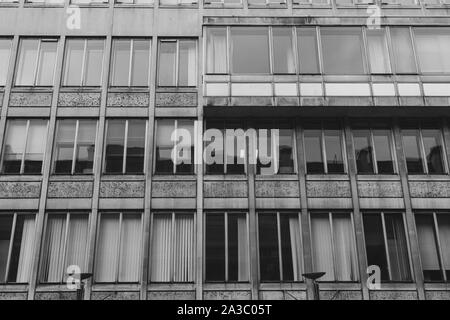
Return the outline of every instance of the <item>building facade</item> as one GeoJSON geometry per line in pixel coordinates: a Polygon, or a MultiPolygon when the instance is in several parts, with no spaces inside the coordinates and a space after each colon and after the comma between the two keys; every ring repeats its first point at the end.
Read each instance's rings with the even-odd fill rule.
{"type": "Polygon", "coordinates": [[[303,273],[326,271],[320,282],[321,299],[449,299],[450,261],[450,3],[446,0],[386,0],[376,4],[369,0],[168,0],[0,1],[0,299],[75,299],[75,290],[67,286],[68,274],[80,272],[93,274],[86,282],[84,299],[312,299],[312,287],[304,282],[303,273]],[[238,148],[232,128],[253,132],[256,143],[238,148]],[[250,164],[249,153],[265,150],[270,156],[250,164]],[[203,162],[203,155],[214,143],[216,163],[203,162]],[[188,132],[191,139],[171,139],[173,132],[188,132]],[[264,129],[278,129],[263,136],[264,129]]]}

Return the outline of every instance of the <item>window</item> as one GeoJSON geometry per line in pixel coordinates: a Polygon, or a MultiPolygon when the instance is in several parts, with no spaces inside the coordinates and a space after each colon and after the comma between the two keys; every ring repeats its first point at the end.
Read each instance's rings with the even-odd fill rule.
{"type": "Polygon", "coordinates": [[[16,68],[15,85],[18,86],[52,86],[54,77],[57,46],[57,39],[22,39],[20,43],[18,59],[16,68]]]}
{"type": "Polygon", "coordinates": [[[360,28],[345,28],[327,27],[321,29],[322,50],[324,69],[324,73],[329,74],[364,74],[363,47],[362,33],[360,28]]]}
{"type": "Polygon", "coordinates": [[[4,86],[6,83],[9,67],[9,62],[11,54],[11,40],[9,39],[1,39],[0,37],[0,86],[4,86]]]}
{"type": "Polygon", "coordinates": [[[442,174],[446,172],[446,168],[444,148],[442,134],[441,130],[426,127],[419,129],[401,129],[403,143],[403,147],[408,171],[409,174],[442,174]]]}
{"type": "Polygon", "coordinates": [[[156,125],[156,148],[155,157],[156,157],[154,170],[155,174],[194,174],[194,141],[195,137],[194,130],[194,121],[187,119],[180,120],[158,119],[156,125]]]}
{"type": "Polygon", "coordinates": [[[195,275],[194,267],[195,255],[195,223],[194,214],[190,213],[167,213],[159,212],[152,215],[152,233],[150,275],[151,282],[193,282],[195,275]]]}
{"type": "Polygon", "coordinates": [[[258,213],[259,253],[260,277],[261,281],[300,281],[302,272],[302,256],[300,227],[298,214],[294,214],[282,212],[258,213]]]}
{"type": "Polygon", "coordinates": [[[424,280],[428,282],[442,281],[449,282],[450,280],[450,216],[446,213],[419,213],[415,215],[416,224],[422,268],[423,270],[424,280]]]}
{"type": "Polygon", "coordinates": [[[207,61],[206,63],[207,73],[222,73],[224,74],[228,72],[227,63],[227,54],[228,50],[227,45],[227,28],[207,28],[206,42],[207,50],[207,61]]]}
{"type": "Polygon", "coordinates": [[[0,216],[0,283],[6,283],[10,282],[21,283],[27,283],[31,272],[35,239],[35,215],[14,213],[8,214],[2,213],[0,216]]]}
{"type": "Polygon", "coordinates": [[[98,39],[77,39],[68,39],[66,42],[64,71],[63,78],[63,86],[100,86],[101,84],[103,65],[104,40],[98,39]]]}
{"type": "MultiPolygon", "coordinates": [[[[353,130],[353,139],[355,151],[355,156],[358,173],[361,174],[367,173],[372,174],[394,174],[393,150],[393,138],[390,129],[376,128],[377,127],[369,129],[359,129],[359,128],[353,130]]],[[[369,128],[371,127],[366,125],[365,128],[369,128]]]]}
{"type": "Polygon", "coordinates": [[[160,41],[159,46],[158,84],[160,86],[173,86],[192,87],[196,86],[197,80],[197,75],[196,71],[197,67],[196,48],[196,40],[171,40],[167,39],[160,41]]]}
{"type": "Polygon", "coordinates": [[[299,73],[304,74],[314,74],[320,72],[319,61],[317,38],[316,28],[297,28],[297,42],[299,73]]]}
{"type": "Polygon", "coordinates": [[[353,223],[351,214],[347,213],[335,213],[337,212],[319,213],[314,212],[310,214],[311,222],[311,237],[313,260],[313,270],[327,273],[319,280],[324,281],[357,281],[359,277],[355,237],[353,223]]]}
{"type": "Polygon", "coordinates": [[[141,251],[142,217],[141,213],[129,212],[120,213],[108,212],[101,212],[99,219],[99,224],[97,238],[96,255],[94,276],[95,282],[106,282],[110,283],[125,282],[138,282],[140,277],[139,273],[141,260],[140,255],[141,251]]]}
{"type": "Polygon", "coordinates": [[[369,58],[369,62],[370,68],[371,73],[376,73],[383,74],[391,72],[389,54],[386,39],[385,29],[366,29],[367,41],[367,46],[369,58]]]}
{"type": "Polygon", "coordinates": [[[406,237],[406,232],[404,222],[403,214],[399,213],[382,213],[368,213],[364,214],[363,220],[365,237],[368,265],[376,265],[380,267],[382,281],[411,281],[411,271],[408,251],[409,249],[406,237]]]}
{"type": "Polygon", "coordinates": [[[47,120],[34,119],[32,120],[8,120],[7,125],[4,146],[2,160],[2,173],[7,174],[41,174],[43,160],[47,133],[47,120]]]}
{"type": "Polygon", "coordinates": [[[196,1],[198,0],[160,0],[160,5],[163,6],[169,6],[186,5],[191,5],[199,3],[196,1]]]}
{"type": "Polygon", "coordinates": [[[93,168],[95,149],[95,142],[97,126],[97,122],[94,120],[58,120],[57,126],[54,155],[53,172],[56,174],[92,174],[93,168]]]}
{"type": "Polygon", "coordinates": [[[416,49],[419,63],[420,71],[424,73],[450,73],[450,62],[448,58],[450,55],[450,28],[414,28],[416,49]]]}
{"type": "Polygon", "coordinates": [[[269,37],[268,28],[264,27],[231,27],[232,65],[232,73],[241,74],[266,74],[270,73],[269,54],[269,37]]]}
{"type": "Polygon", "coordinates": [[[411,40],[411,37],[409,28],[391,28],[391,37],[392,47],[394,55],[395,71],[398,73],[417,73],[416,67],[413,48],[411,40]]]}
{"type": "Polygon", "coordinates": [[[325,124],[321,129],[320,126],[314,125],[310,127],[308,126],[304,131],[304,143],[307,172],[308,174],[339,173],[345,173],[344,161],[343,159],[344,149],[342,131],[335,124],[325,124]]]}
{"type": "Polygon", "coordinates": [[[67,270],[68,266],[75,265],[79,267],[82,272],[86,272],[87,255],[88,223],[89,214],[77,213],[53,213],[47,215],[45,234],[43,243],[40,272],[40,281],[46,283],[62,283],[66,281],[67,277],[67,270]]]}
{"type": "Polygon", "coordinates": [[[111,86],[126,86],[130,87],[143,86],[148,86],[149,60],[150,41],[142,39],[113,39],[110,79],[111,86]]]}
{"type": "Polygon", "coordinates": [[[296,73],[293,40],[293,31],[291,28],[281,27],[272,27],[273,51],[273,72],[280,74],[289,74],[296,73]]]}
{"type": "Polygon", "coordinates": [[[106,144],[104,166],[104,172],[110,174],[142,174],[144,170],[146,131],[147,124],[145,120],[133,119],[126,120],[120,119],[109,119],[107,121],[106,144]]]}
{"type": "Polygon", "coordinates": [[[223,213],[207,212],[205,223],[205,278],[207,282],[216,281],[245,282],[249,280],[249,256],[247,215],[244,213],[237,213],[227,212],[223,213]]]}

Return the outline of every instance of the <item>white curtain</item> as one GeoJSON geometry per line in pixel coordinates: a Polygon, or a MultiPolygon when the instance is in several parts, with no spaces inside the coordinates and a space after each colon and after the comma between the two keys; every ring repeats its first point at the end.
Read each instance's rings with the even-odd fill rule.
{"type": "Polygon", "coordinates": [[[289,229],[290,233],[291,251],[293,271],[293,281],[300,281],[300,276],[303,272],[302,273],[301,255],[301,251],[300,230],[299,223],[297,218],[289,218],[289,229]]]}
{"type": "Polygon", "coordinates": [[[389,255],[390,262],[391,276],[391,280],[409,280],[410,278],[409,262],[406,238],[404,229],[403,220],[401,216],[390,216],[386,215],[385,217],[387,236],[388,251],[389,255]]]}
{"type": "Polygon", "coordinates": [[[120,251],[121,255],[120,259],[119,276],[119,282],[137,282],[139,279],[139,269],[141,246],[141,216],[131,215],[129,216],[123,215],[122,226],[121,247],[120,251]]]}
{"type": "Polygon", "coordinates": [[[447,270],[447,275],[450,270],[450,218],[446,217],[445,219],[438,219],[439,223],[439,234],[441,250],[442,251],[443,263],[444,269],[447,270]]]}
{"type": "Polygon", "coordinates": [[[226,73],[227,54],[226,35],[226,28],[221,28],[219,29],[208,29],[209,33],[207,39],[207,73],[226,73]]]}
{"type": "Polygon", "coordinates": [[[430,223],[423,222],[417,222],[417,234],[419,242],[420,258],[421,256],[422,268],[424,270],[440,270],[439,262],[438,258],[435,238],[433,225],[430,223]]]}
{"type": "Polygon", "coordinates": [[[153,222],[151,254],[151,281],[158,282],[170,282],[170,273],[172,261],[171,257],[172,239],[172,219],[171,215],[154,215],[153,222]]]}
{"type": "Polygon", "coordinates": [[[114,282],[116,278],[116,271],[118,260],[118,244],[120,232],[119,231],[119,220],[118,215],[110,215],[102,214],[100,221],[96,259],[95,276],[95,280],[98,282],[114,282]]]}
{"type": "Polygon", "coordinates": [[[358,280],[358,270],[356,248],[354,241],[352,224],[349,215],[335,215],[333,218],[333,228],[335,251],[336,267],[335,265],[337,281],[354,281],[358,280]]]}
{"type": "Polygon", "coordinates": [[[33,252],[35,241],[35,217],[25,217],[24,219],[20,249],[18,268],[16,282],[20,283],[24,283],[28,282],[29,277],[31,269],[31,264],[33,257],[33,252]]]}
{"type": "Polygon", "coordinates": [[[248,241],[247,232],[247,228],[246,215],[237,218],[238,245],[238,281],[248,281],[249,267],[248,241]]]}
{"type": "Polygon", "coordinates": [[[188,71],[188,86],[195,86],[197,82],[197,74],[196,69],[197,71],[196,54],[196,46],[195,42],[192,42],[188,49],[187,63],[188,71]]]}
{"type": "Polygon", "coordinates": [[[181,216],[176,216],[175,223],[175,227],[174,260],[174,269],[173,282],[188,282],[193,281],[194,277],[194,221],[193,216],[179,215],[181,216]]]}
{"type": "Polygon", "coordinates": [[[330,223],[328,214],[317,214],[312,217],[311,221],[312,237],[313,259],[314,272],[327,272],[320,280],[325,281],[335,281],[334,272],[334,267],[332,249],[332,243],[331,236],[330,223]]]}
{"type": "MultiPolygon", "coordinates": [[[[76,265],[80,267],[81,272],[86,272],[86,254],[88,234],[88,216],[81,216],[71,215],[70,218],[66,249],[66,263],[64,269],[71,265],[76,265]]],[[[67,270],[64,270],[65,275],[67,270]]]]}
{"type": "Polygon", "coordinates": [[[57,216],[53,217],[48,217],[47,224],[44,251],[42,270],[42,276],[41,280],[44,282],[61,282],[63,274],[64,252],[65,229],[66,225],[66,216],[57,216]]]}

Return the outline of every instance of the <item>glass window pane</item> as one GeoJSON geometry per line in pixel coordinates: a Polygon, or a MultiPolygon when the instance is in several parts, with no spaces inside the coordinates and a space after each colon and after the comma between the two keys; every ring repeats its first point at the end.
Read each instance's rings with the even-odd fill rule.
{"type": "Polygon", "coordinates": [[[176,155],[178,164],[176,166],[176,173],[194,173],[194,141],[195,137],[194,130],[194,122],[191,120],[177,120],[177,129],[183,130],[182,132],[188,133],[190,137],[184,137],[180,139],[177,143],[177,149],[176,155]],[[184,139],[189,139],[189,141],[184,139]]]}
{"type": "Polygon", "coordinates": [[[112,53],[111,72],[111,86],[128,86],[129,77],[130,57],[130,48],[131,40],[114,40],[113,43],[112,53]]]}
{"type": "MultiPolygon", "coordinates": [[[[206,131],[215,129],[220,131],[220,135],[210,139],[210,141],[208,137],[208,141],[205,141],[205,153],[207,157],[211,156],[212,158],[216,160],[215,163],[209,164],[207,163],[205,167],[206,174],[224,174],[224,132],[223,127],[224,125],[222,121],[206,121],[206,131]]],[[[206,136],[206,134],[203,135],[206,136]]]]}
{"type": "Polygon", "coordinates": [[[289,174],[295,172],[294,165],[294,148],[293,129],[279,129],[279,153],[278,155],[279,159],[278,164],[279,162],[279,167],[278,174],[289,174]]]}
{"type": "Polygon", "coordinates": [[[374,173],[372,157],[373,157],[372,153],[372,149],[370,139],[370,130],[353,130],[353,138],[355,150],[355,154],[358,173],[374,173]]]}
{"type": "Polygon", "coordinates": [[[241,174],[245,172],[245,164],[246,152],[245,147],[238,141],[243,141],[242,137],[239,133],[238,129],[242,129],[242,124],[238,123],[225,122],[225,139],[226,161],[226,169],[227,174],[241,174]]]}
{"type": "Polygon", "coordinates": [[[151,261],[150,274],[150,278],[151,282],[170,282],[172,278],[171,273],[173,263],[172,258],[172,242],[173,238],[172,225],[172,214],[153,214],[152,227],[151,261]]]}
{"type": "Polygon", "coordinates": [[[322,49],[324,68],[324,72],[327,74],[363,74],[364,72],[363,54],[362,47],[363,49],[362,33],[360,28],[321,28],[322,49]]]}
{"type": "Polygon", "coordinates": [[[194,216],[191,214],[175,214],[175,227],[174,268],[174,274],[173,276],[174,282],[192,282],[194,279],[194,264],[195,258],[194,254],[195,250],[194,216]]]}
{"type": "Polygon", "coordinates": [[[22,40],[20,44],[19,55],[17,65],[16,77],[15,84],[25,86],[33,86],[35,73],[37,54],[38,54],[39,40],[26,39],[28,40],[22,40]]]}
{"type": "Polygon", "coordinates": [[[174,167],[174,163],[172,159],[172,154],[174,147],[174,143],[171,139],[171,136],[175,128],[174,120],[157,120],[156,143],[156,152],[155,169],[155,173],[160,174],[173,174],[174,167]]]}
{"type": "Polygon", "coordinates": [[[77,143],[76,157],[75,162],[75,173],[82,174],[89,174],[93,172],[93,168],[95,149],[95,143],[97,126],[97,122],[93,120],[79,120],[79,125],[77,143]]]}
{"type": "Polygon", "coordinates": [[[177,49],[177,44],[175,41],[171,42],[161,41],[159,47],[160,55],[159,53],[158,72],[158,82],[159,86],[176,86],[176,69],[177,57],[176,53],[177,49]]]}
{"type": "Polygon", "coordinates": [[[35,174],[41,174],[46,139],[47,127],[47,120],[31,120],[30,125],[28,131],[24,165],[24,173],[35,174]]]}
{"type": "Polygon", "coordinates": [[[69,39],[66,43],[65,61],[64,70],[64,79],[63,84],[67,86],[78,86],[82,85],[81,80],[82,79],[84,52],[85,40],[81,40],[69,39]]]}
{"type": "Polygon", "coordinates": [[[385,30],[383,29],[378,30],[374,29],[375,30],[366,30],[369,56],[370,67],[371,73],[390,73],[390,66],[389,55],[386,41],[385,30]]]}
{"type": "Polygon", "coordinates": [[[47,220],[46,232],[44,240],[43,253],[41,264],[41,282],[60,283],[63,279],[63,275],[66,271],[64,267],[64,248],[66,224],[66,215],[50,215],[47,220]]]}
{"type": "MultiPolygon", "coordinates": [[[[87,272],[87,252],[88,226],[88,218],[89,218],[87,214],[71,214],[68,232],[67,241],[66,265],[64,267],[65,271],[69,265],[76,265],[80,267],[81,272],[87,272]]],[[[66,274],[64,281],[66,281],[66,274]]]]}
{"type": "Polygon", "coordinates": [[[11,236],[13,220],[13,215],[1,215],[0,218],[0,283],[4,283],[6,274],[7,264],[9,251],[11,236]]]}
{"type": "Polygon", "coordinates": [[[244,214],[228,214],[228,281],[249,281],[249,265],[248,242],[248,237],[246,215],[244,214]]]}
{"type": "Polygon", "coordinates": [[[313,259],[313,269],[326,273],[322,278],[321,276],[320,281],[335,281],[334,269],[333,252],[332,240],[329,216],[327,213],[319,214],[316,213],[311,215],[311,236],[313,259]]]}
{"type": "Polygon", "coordinates": [[[205,230],[205,281],[225,281],[225,235],[224,214],[220,213],[206,213],[205,230]]]}
{"type": "Polygon", "coordinates": [[[342,147],[341,140],[341,130],[324,130],[325,142],[325,148],[326,152],[327,160],[328,173],[344,173],[344,168],[342,147]]]}
{"type": "Polygon", "coordinates": [[[23,154],[25,149],[27,120],[12,120],[8,121],[3,152],[2,172],[9,174],[18,174],[20,173],[23,154]]]}
{"type": "Polygon", "coordinates": [[[402,130],[402,135],[403,145],[407,167],[408,173],[412,174],[417,173],[424,173],[424,170],[422,162],[422,157],[420,153],[419,140],[419,130],[402,130]]]}
{"type": "Polygon", "coordinates": [[[436,173],[434,174],[444,173],[444,164],[443,160],[444,152],[442,144],[442,136],[440,130],[424,129],[422,132],[423,141],[428,168],[428,173],[436,173]]]}
{"type": "Polygon", "coordinates": [[[299,72],[303,74],[312,74],[320,72],[319,67],[318,51],[317,42],[317,36],[315,28],[298,28],[297,31],[298,58],[299,68],[299,72]]]}
{"type": "Polygon", "coordinates": [[[333,235],[334,249],[335,269],[336,281],[357,281],[359,278],[358,262],[354,237],[354,230],[350,215],[345,213],[332,213],[333,225],[333,235]]]}
{"type": "Polygon", "coordinates": [[[321,130],[305,130],[304,134],[305,154],[307,170],[307,173],[311,174],[318,173],[324,173],[324,164],[322,156],[321,130]]]}
{"type": "Polygon", "coordinates": [[[420,65],[421,72],[440,73],[446,73],[450,72],[450,59],[448,58],[450,55],[450,28],[415,28],[415,42],[417,50],[417,54],[420,65]]]}
{"type": "Polygon", "coordinates": [[[280,281],[280,266],[278,241],[277,220],[277,216],[274,212],[270,214],[260,214],[258,217],[259,247],[260,269],[260,276],[262,281],[280,281]]]}
{"type": "Polygon", "coordinates": [[[142,120],[128,120],[128,141],[127,146],[126,169],[126,173],[143,173],[144,163],[145,148],[146,126],[146,121],[142,120]]]}
{"type": "Polygon", "coordinates": [[[179,57],[178,86],[196,86],[196,72],[197,68],[196,63],[196,41],[190,41],[184,40],[179,42],[179,57]]]}
{"type": "Polygon", "coordinates": [[[105,173],[123,173],[124,138],[125,139],[125,120],[108,120],[107,135],[106,140],[105,163],[105,173]]]}
{"type": "Polygon", "coordinates": [[[53,85],[54,72],[55,68],[56,59],[57,43],[56,41],[41,41],[40,54],[38,64],[38,70],[36,82],[36,85],[41,86],[49,86],[53,85]]]}
{"type": "Polygon", "coordinates": [[[89,86],[100,86],[101,83],[102,73],[103,55],[104,41],[102,40],[87,40],[87,48],[84,75],[84,85],[89,86]]]}
{"type": "Polygon", "coordinates": [[[281,239],[282,269],[283,281],[299,281],[301,277],[302,271],[301,259],[302,255],[301,251],[300,228],[298,217],[294,215],[280,213],[280,233],[281,239]]]}
{"type": "Polygon", "coordinates": [[[408,28],[391,28],[391,39],[395,62],[395,68],[397,73],[414,73],[417,71],[416,68],[414,56],[411,39],[410,33],[408,28]]]}
{"type": "Polygon", "coordinates": [[[411,280],[410,271],[407,242],[405,232],[402,215],[398,214],[389,214],[385,215],[386,231],[387,242],[390,265],[391,273],[391,280],[396,281],[406,281],[411,280]]]}
{"type": "Polygon", "coordinates": [[[386,255],[382,224],[381,215],[377,214],[365,214],[363,218],[365,239],[367,258],[368,265],[376,265],[380,268],[381,274],[381,280],[385,281],[389,280],[389,273],[386,255]]]}
{"type": "Polygon", "coordinates": [[[208,28],[207,31],[206,46],[207,44],[207,73],[227,73],[227,51],[228,53],[227,44],[227,32],[226,28],[208,28]]]}
{"type": "Polygon", "coordinates": [[[120,247],[119,269],[118,280],[120,282],[136,282],[139,280],[140,266],[141,238],[142,223],[141,222],[141,214],[132,214],[128,213],[123,215],[121,228],[120,247]]]}
{"type": "Polygon", "coordinates": [[[280,28],[273,28],[273,57],[274,61],[273,72],[276,73],[295,73],[295,60],[293,46],[292,32],[292,28],[282,27],[280,28]]]}
{"type": "Polygon", "coordinates": [[[390,130],[373,130],[373,135],[374,145],[377,163],[378,173],[381,174],[394,174],[394,167],[393,160],[391,152],[392,143],[391,134],[390,130]]]}
{"type": "Polygon", "coordinates": [[[56,135],[55,150],[55,154],[54,173],[59,174],[65,173],[66,174],[71,174],[72,170],[73,153],[75,136],[76,128],[76,120],[58,120],[58,126],[56,135]]]}
{"type": "Polygon", "coordinates": [[[150,46],[150,40],[133,40],[133,48],[131,84],[133,86],[148,86],[148,81],[150,46]]]}
{"type": "Polygon", "coordinates": [[[232,53],[232,73],[249,74],[261,74],[270,72],[269,63],[269,49],[268,28],[264,27],[231,27],[232,53]]]}
{"type": "Polygon", "coordinates": [[[4,86],[6,83],[7,76],[9,67],[10,54],[11,48],[11,40],[7,39],[0,39],[0,86],[4,86]]]}
{"type": "Polygon", "coordinates": [[[442,261],[447,278],[448,283],[449,282],[450,276],[450,216],[447,214],[439,214],[438,217],[439,237],[442,256],[443,261],[442,261]]]}
{"type": "Polygon", "coordinates": [[[116,280],[119,257],[118,254],[120,234],[119,225],[119,214],[101,214],[100,217],[98,232],[95,264],[94,280],[97,282],[115,282],[116,280]]]}
{"type": "Polygon", "coordinates": [[[420,254],[423,273],[425,281],[440,281],[444,278],[441,270],[436,242],[436,236],[434,228],[434,222],[433,215],[429,214],[417,214],[415,217],[420,254]]]}

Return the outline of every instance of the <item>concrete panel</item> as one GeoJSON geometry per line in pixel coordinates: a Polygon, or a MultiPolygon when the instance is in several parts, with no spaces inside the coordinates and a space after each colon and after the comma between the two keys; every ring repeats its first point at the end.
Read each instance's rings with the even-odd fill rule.
{"type": "Polygon", "coordinates": [[[0,199],[3,198],[39,198],[40,194],[40,190],[41,182],[8,182],[0,182],[0,199]]]}
{"type": "Polygon", "coordinates": [[[0,208],[8,210],[38,210],[39,200],[40,199],[25,199],[21,198],[23,199],[0,199],[0,208]]]}
{"type": "Polygon", "coordinates": [[[411,201],[413,210],[414,209],[444,209],[448,210],[450,207],[450,198],[412,198],[411,201]]]}
{"type": "Polygon", "coordinates": [[[199,21],[199,10],[195,8],[194,9],[184,8],[169,9],[159,8],[158,13],[158,32],[160,36],[181,36],[186,37],[188,36],[197,37],[201,35],[201,28],[198,27],[199,21]]]}
{"type": "Polygon", "coordinates": [[[299,186],[298,181],[256,181],[255,185],[255,189],[256,197],[299,197],[299,186]]]}
{"type": "Polygon", "coordinates": [[[48,198],[46,204],[46,209],[51,210],[85,210],[90,211],[92,206],[92,198],[48,198]]]}
{"type": "Polygon", "coordinates": [[[352,209],[353,205],[352,204],[352,199],[350,198],[308,198],[307,201],[308,205],[308,209],[352,209]]]}
{"type": "Polygon", "coordinates": [[[143,210],[144,208],[144,199],[142,198],[104,198],[99,200],[99,209],[108,210],[126,209],[135,210],[143,210]]]}
{"type": "Polygon", "coordinates": [[[139,300],[140,296],[139,292],[93,292],[91,295],[91,300],[139,300]]]}
{"type": "Polygon", "coordinates": [[[450,291],[427,291],[425,292],[426,300],[450,300],[450,291]]]}
{"type": "Polygon", "coordinates": [[[204,198],[203,203],[204,209],[242,209],[247,210],[248,208],[248,199],[246,198],[204,198]]]}
{"type": "Polygon", "coordinates": [[[148,107],[149,103],[149,93],[120,93],[112,92],[108,93],[107,104],[110,107],[148,107]]]}
{"type": "Polygon", "coordinates": [[[401,185],[400,181],[358,181],[358,193],[359,197],[376,198],[398,198],[403,196],[401,185]]]}
{"type": "Polygon", "coordinates": [[[12,92],[10,96],[9,106],[12,107],[51,107],[52,93],[42,92],[12,92]]]}
{"type": "Polygon", "coordinates": [[[307,181],[307,196],[313,198],[330,198],[351,197],[350,184],[348,181],[307,181]]]}
{"type": "Polygon", "coordinates": [[[420,198],[446,198],[450,197],[450,181],[409,181],[409,185],[411,197],[420,198]]]}
{"type": "Polygon", "coordinates": [[[48,198],[88,198],[92,197],[93,183],[89,181],[71,181],[69,182],[50,182],[48,189],[48,198]]]}
{"type": "Polygon", "coordinates": [[[135,8],[122,8],[114,7],[114,21],[112,35],[115,36],[152,36],[153,32],[153,27],[154,21],[153,17],[154,12],[153,8],[147,8],[143,7],[135,8]]]}
{"type": "Polygon", "coordinates": [[[204,300],[250,300],[251,298],[251,292],[249,291],[204,291],[203,296],[204,300]]]}
{"type": "Polygon", "coordinates": [[[77,296],[76,297],[76,292],[37,292],[35,295],[34,299],[37,300],[76,300],[77,296]]]}
{"type": "Polygon", "coordinates": [[[378,290],[380,291],[370,291],[370,300],[416,300],[418,299],[417,292],[415,291],[384,291],[378,290]]]}
{"type": "Polygon", "coordinates": [[[187,198],[196,196],[196,181],[152,181],[152,197],[157,198],[187,198]]]}
{"type": "Polygon", "coordinates": [[[105,198],[139,198],[144,197],[144,193],[145,185],[143,181],[102,181],[100,185],[100,197],[105,198]]]}
{"type": "Polygon", "coordinates": [[[327,105],[330,106],[342,106],[346,107],[351,106],[362,106],[360,107],[368,106],[372,106],[373,102],[371,97],[327,97],[327,105]]]}
{"type": "Polygon", "coordinates": [[[0,300],[26,300],[27,298],[27,293],[25,292],[0,292],[0,300]]]}
{"type": "Polygon", "coordinates": [[[99,107],[101,98],[101,94],[96,92],[60,92],[58,99],[58,106],[61,107],[99,107]]]}
{"type": "Polygon", "coordinates": [[[246,181],[204,181],[204,198],[234,198],[247,197],[248,194],[247,183],[246,181]]]}
{"type": "Polygon", "coordinates": [[[197,106],[197,93],[193,92],[176,93],[168,92],[156,92],[156,106],[165,107],[174,107],[193,106],[197,106]]]}
{"type": "Polygon", "coordinates": [[[174,210],[178,209],[182,210],[191,209],[193,210],[196,209],[196,199],[194,198],[153,198],[151,201],[151,205],[152,209],[174,209],[174,210]]]}
{"type": "Polygon", "coordinates": [[[359,198],[359,201],[361,209],[404,209],[404,199],[402,198],[359,198]]]}
{"type": "Polygon", "coordinates": [[[195,300],[195,292],[193,291],[149,291],[147,294],[147,299],[150,300],[195,300]]]}
{"type": "Polygon", "coordinates": [[[269,291],[260,291],[259,294],[259,299],[264,300],[283,300],[285,299],[283,291],[279,291],[271,290],[269,291]]]}
{"type": "Polygon", "coordinates": [[[300,209],[301,205],[300,204],[300,199],[298,198],[256,198],[256,207],[259,209],[300,209]]]}
{"type": "Polygon", "coordinates": [[[320,294],[320,299],[323,300],[362,300],[362,292],[360,291],[344,291],[340,290],[330,291],[322,291],[321,289],[320,294]]]}

